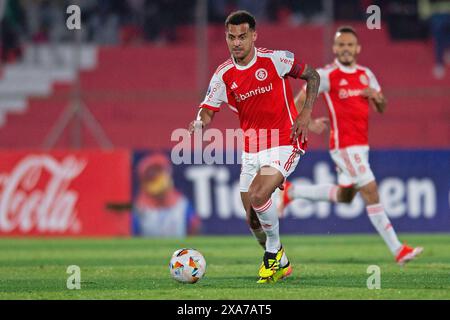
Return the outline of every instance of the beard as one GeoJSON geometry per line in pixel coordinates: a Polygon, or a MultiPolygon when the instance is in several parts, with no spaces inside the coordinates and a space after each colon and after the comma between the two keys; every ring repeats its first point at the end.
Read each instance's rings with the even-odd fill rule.
{"type": "Polygon", "coordinates": [[[355,55],[349,56],[340,55],[339,57],[338,55],[338,60],[342,65],[347,66],[351,66],[355,61],[355,55]]]}

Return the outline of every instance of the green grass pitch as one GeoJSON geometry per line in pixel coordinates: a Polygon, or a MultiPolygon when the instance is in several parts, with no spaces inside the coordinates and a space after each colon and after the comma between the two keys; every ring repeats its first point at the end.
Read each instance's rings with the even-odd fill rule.
{"type": "Polygon", "coordinates": [[[419,299],[450,299],[450,235],[416,235],[402,234],[401,238],[411,244],[425,246],[425,251],[419,258],[402,268],[393,263],[393,259],[381,239],[375,235],[319,236],[283,236],[282,240],[294,269],[292,276],[276,284],[262,285],[256,283],[258,269],[263,252],[252,236],[205,237],[194,237],[178,240],[126,238],[122,239],[30,239],[0,238],[0,299],[201,299],[419,299]],[[195,284],[183,284],[175,282],[169,275],[168,263],[172,253],[181,247],[194,247],[203,253],[208,264],[205,277],[195,284]],[[81,290],[67,290],[66,281],[69,276],[66,272],[69,265],[78,265],[81,269],[81,290]],[[366,285],[368,276],[367,269],[369,265],[378,265],[381,270],[381,289],[369,290],[366,285]]]}

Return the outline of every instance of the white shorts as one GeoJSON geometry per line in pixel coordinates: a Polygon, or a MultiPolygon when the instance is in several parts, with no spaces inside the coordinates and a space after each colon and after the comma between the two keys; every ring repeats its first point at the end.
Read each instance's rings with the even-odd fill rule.
{"type": "Polygon", "coordinates": [[[369,146],[353,146],[345,148],[330,151],[330,155],[335,163],[338,176],[338,185],[346,187],[352,186],[361,187],[375,180],[375,178],[370,166],[368,159],[369,153],[369,146]]]}
{"type": "Polygon", "coordinates": [[[250,153],[242,152],[242,162],[240,178],[240,192],[248,192],[250,186],[254,178],[260,169],[265,166],[269,166],[274,168],[281,172],[285,179],[294,171],[300,159],[301,151],[300,151],[292,146],[280,146],[258,152],[259,153],[250,153]]]}

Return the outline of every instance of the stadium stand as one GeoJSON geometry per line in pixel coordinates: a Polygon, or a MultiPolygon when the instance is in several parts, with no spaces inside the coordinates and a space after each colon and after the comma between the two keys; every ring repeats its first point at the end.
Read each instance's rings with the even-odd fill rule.
{"type": "MultiPolygon", "coordinates": [[[[175,128],[184,128],[193,118],[195,109],[204,94],[197,91],[196,69],[197,57],[193,27],[186,27],[180,30],[177,44],[169,46],[150,44],[135,46],[107,46],[96,49],[87,48],[83,60],[83,65],[80,75],[83,99],[116,147],[139,148],[161,148],[170,147],[170,135],[175,128]]],[[[360,58],[361,63],[371,68],[377,76],[389,101],[387,114],[382,116],[372,113],[370,132],[371,146],[377,148],[445,148],[450,146],[450,76],[437,81],[429,71],[434,62],[430,43],[419,41],[392,42],[384,28],[380,31],[367,30],[364,24],[352,23],[359,33],[363,48],[360,58]]],[[[46,135],[69,102],[71,85],[74,75],[70,68],[51,69],[48,64],[38,69],[31,67],[25,68],[23,63],[4,66],[0,76],[0,148],[40,148],[46,135]],[[10,85],[14,86],[16,94],[9,98],[1,93],[8,90],[10,85]]],[[[262,47],[288,49],[316,67],[323,66],[323,26],[306,26],[294,27],[267,24],[258,27],[259,35],[258,45],[262,47]]],[[[213,72],[215,67],[228,58],[222,26],[211,26],[208,31],[209,37],[209,72],[213,72]]],[[[218,116],[214,126],[221,129],[238,127],[237,117],[224,107],[218,116]]],[[[311,136],[310,147],[324,149],[328,146],[325,136],[311,136]]],[[[56,146],[62,148],[70,147],[70,135],[67,131],[56,146]]],[[[83,146],[96,147],[96,141],[86,132],[83,146]]],[[[321,100],[314,111],[315,116],[326,114],[325,106],[321,100]]],[[[300,82],[293,85],[297,90],[300,82]]]]}

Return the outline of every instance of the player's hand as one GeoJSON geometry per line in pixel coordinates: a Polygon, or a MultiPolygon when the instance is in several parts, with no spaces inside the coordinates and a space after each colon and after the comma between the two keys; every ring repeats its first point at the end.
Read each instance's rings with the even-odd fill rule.
{"type": "Polygon", "coordinates": [[[308,129],[313,132],[317,134],[321,134],[321,133],[329,128],[329,119],[325,117],[321,117],[321,118],[312,119],[309,124],[308,129]]]}
{"type": "Polygon", "coordinates": [[[311,110],[307,108],[303,108],[301,112],[297,117],[294,122],[291,133],[290,137],[292,142],[295,142],[300,136],[301,138],[301,143],[303,144],[307,141],[308,127],[310,121],[311,115],[311,110]]]}
{"type": "Polygon", "coordinates": [[[198,130],[199,130],[203,128],[203,122],[200,120],[195,120],[190,123],[188,128],[189,134],[191,134],[198,130]]]}
{"type": "Polygon", "coordinates": [[[373,110],[377,112],[382,113],[384,112],[386,106],[386,102],[381,92],[377,92],[375,89],[368,87],[369,88],[365,88],[362,92],[362,96],[368,99],[369,103],[369,104],[373,109],[373,110]]]}
{"type": "Polygon", "coordinates": [[[379,94],[375,89],[368,87],[364,89],[363,89],[361,93],[362,96],[369,99],[374,99],[376,102],[378,98],[379,100],[379,94]]]}

